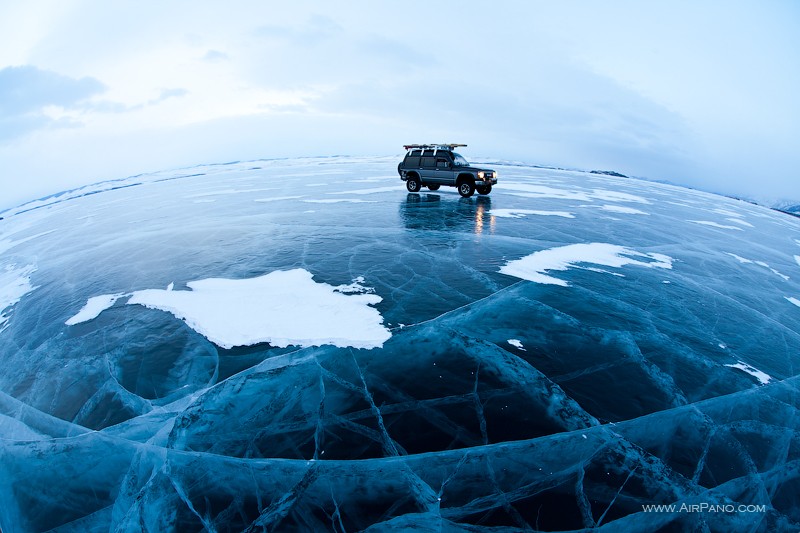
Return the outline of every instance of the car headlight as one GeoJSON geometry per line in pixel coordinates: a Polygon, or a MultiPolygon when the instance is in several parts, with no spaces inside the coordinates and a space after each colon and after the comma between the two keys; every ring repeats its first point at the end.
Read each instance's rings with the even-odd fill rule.
{"type": "Polygon", "coordinates": [[[483,171],[479,171],[477,174],[478,179],[484,179],[484,173],[483,171]]]}

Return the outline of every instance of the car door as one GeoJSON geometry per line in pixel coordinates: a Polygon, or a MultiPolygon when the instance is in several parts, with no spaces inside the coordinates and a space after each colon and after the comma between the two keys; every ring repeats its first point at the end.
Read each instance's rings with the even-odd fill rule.
{"type": "Polygon", "coordinates": [[[436,170],[434,152],[433,150],[424,150],[421,158],[420,167],[420,177],[424,183],[430,182],[434,182],[435,170],[436,170]]]}
{"type": "Polygon", "coordinates": [[[448,185],[453,183],[453,178],[454,172],[452,166],[452,162],[448,155],[444,154],[437,154],[436,157],[435,170],[433,174],[432,180],[434,183],[448,185]]]}

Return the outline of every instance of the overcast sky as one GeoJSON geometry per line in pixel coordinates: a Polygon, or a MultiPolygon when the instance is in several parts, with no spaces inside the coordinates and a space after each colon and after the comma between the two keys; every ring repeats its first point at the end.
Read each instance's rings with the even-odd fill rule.
{"type": "Polygon", "coordinates": [[[169,168],[248,159],[342,154],[399,155],[405,142],[468,142],[464,156],[498,158],[571,168],[605,169],[727,193],[754,197],[800,199],[800,2],[794,1],[502,1],[329,2],[325,1],[182,1],[160,2],[84,0],[0,1],[0,209],[83,184],[169,168]]]}

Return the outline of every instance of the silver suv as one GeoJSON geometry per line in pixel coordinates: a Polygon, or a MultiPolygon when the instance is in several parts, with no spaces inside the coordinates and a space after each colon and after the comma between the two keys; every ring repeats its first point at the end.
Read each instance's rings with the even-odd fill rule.
{"type": "Polygon", "coordinates": [[[403,146],[407,151],[405,158],[398,166],[398,172],[402,180],[406,181],[407,191],[412,192],[419,192],[422,186],[426,186],[430,190],[435,191],[442,185],[457,187],[459,194],[463,197],[471,197],[475,191],[482,195],[488,195],[491,191],[493,185],[497,183],[497,171],[479,168],[470,165],[464,157],[454,151],[455,148],[467,146],[463,144],[413,144],[403,146]]]}

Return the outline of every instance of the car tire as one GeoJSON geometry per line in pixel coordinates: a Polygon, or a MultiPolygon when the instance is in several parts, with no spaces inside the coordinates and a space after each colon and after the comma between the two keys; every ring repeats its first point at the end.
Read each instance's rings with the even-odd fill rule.
{"type": "Polygon", "coordinates": [[[489,195],[492,189],[492,184],[487,184],[489,185],[479,186],[476,187],[476,191],[481,195],[489,195]]]}
{"type": "Polygon", "coordinates": [[[438,184],[429,184],[427,186],[429,190],[434,191],[438,190],[440,187],[440,185],[438,184]]]}
{"type": "Polygon", "coordinates": [[[475,189],[475,186],[473,182],[465,180],[458,184],[458,191],[461,196],[465,198],[471,197],[474,193],[475,189]]]}
{"type": "Polygon", "coordinates": [[[406,182],[407,190],[413,193],[419,192],[421,188],[421,184],[418,179],[413,177],[409,177],[406,182]]]}

